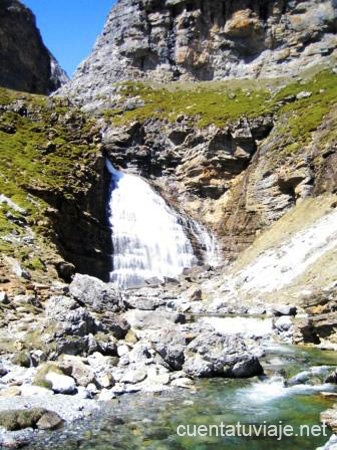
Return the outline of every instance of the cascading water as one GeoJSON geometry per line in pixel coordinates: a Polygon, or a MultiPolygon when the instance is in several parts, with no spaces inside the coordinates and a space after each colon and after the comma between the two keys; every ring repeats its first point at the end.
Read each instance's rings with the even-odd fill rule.
{"type": "MultiPolygon", "coordinates": [[[[184,230],[184,220],[169,207],[164,200],[141,178],[135,175],[122,173],[114,168],[108,160],[106,166],[112,177],[111,193],[109,204],[109,220],[112,231],[113,251],[113,270],[110,275],[110,281],[124,287],[139,285],[149,278],[156,277],[161,279],[165,276],[174,277],[180,274],[184,268],[188,268],[198,263],[191,243],[184,230]]],[[[200,234],[201,244],[207,250],[211,249],[210,243],[212,240],[204,229],[200,228],[203,232],[200,234]]]]}

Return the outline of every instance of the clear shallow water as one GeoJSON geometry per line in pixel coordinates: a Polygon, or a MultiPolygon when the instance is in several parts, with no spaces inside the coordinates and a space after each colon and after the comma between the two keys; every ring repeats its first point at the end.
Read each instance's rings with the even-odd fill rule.
{"type": "Polygon", "coordinates": [[[332,405],[333,401],[321,396],[319,392],[334,388],[330,385],[284,388],[279,372],[287,377],[313,366],[322,365],[337,365],[337,355],[332,352],[324,352],[317,350],[302,350],[291,347],[270,347],[264,363],[270,375],[267,379],[235,380],[214,379],[199,381],[197,392],[179,391],[154,396],[141,394],[125,396],[108,404],[97,416],[71,426],[64,431],[45,435],[48,440],[44,439],[28,448],[35,449],[65,449],[106,450],[110,449],[191,450],[247,450],[268,450],[272,449],[303,450],[313,449],[327,441],[329,437],[285,437],[279,441],[274,438],[250,437],[179,437],[176,432],[177,426],[190,424],[203,425],[224,423],[233,425],[238,421],[245,424],[251,423],[258,424],[277,424],[281,421],[296,428],[302,424],[319,425],[319,413],[332,405]]]}

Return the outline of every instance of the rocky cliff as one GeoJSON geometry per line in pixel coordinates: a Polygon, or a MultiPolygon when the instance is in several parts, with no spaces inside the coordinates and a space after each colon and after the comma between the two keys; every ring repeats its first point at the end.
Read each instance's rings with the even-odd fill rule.
{"type": "Polygon", "coordinates": [[[110,13],[102,34],[99,38],[91,55],[79,67],[74,78],[63,92],[88,103],[111,93],[111,84],[118,81],[139,79],[164,82],[176,80],[184,81],[199,80],[220,80],[230,77],[243,78],[272,77],[296,75],[302,70],[324,62],[336,51],[336,2],[329,0],[320,1],[286,0],[238,0],[234,1],[222,0],[120,0],[110,13]]]}
{"type": "Polygon", "coordinates": [[[33,13],[18,0],[1,0],[0,6],[0,86],[27,92],[43,94],[48,94],[62,86],[68,79],[67,75],[60,67],[55,59],[45,46],[37,27],[33,13]]]}

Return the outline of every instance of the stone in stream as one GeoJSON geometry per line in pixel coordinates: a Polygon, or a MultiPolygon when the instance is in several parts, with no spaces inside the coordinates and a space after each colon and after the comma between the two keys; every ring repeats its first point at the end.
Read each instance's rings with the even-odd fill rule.
{"type": "Polygon", "coordinates": [[[261,375],[263,374],[263,369],[258,359],[249,352],[243,339],[234,335],[224,335],[214,332],[206,332],[199,335],[188,345],[185,351],[185,362],[183,366],[183,371],[193,378],[200,377],[213,377],[218,376],[234,378],[244,378],[261,375]]]}

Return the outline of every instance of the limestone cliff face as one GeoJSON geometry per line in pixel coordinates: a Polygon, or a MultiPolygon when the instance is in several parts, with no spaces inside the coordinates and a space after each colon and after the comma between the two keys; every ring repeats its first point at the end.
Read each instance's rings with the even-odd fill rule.
{"type": "Polygon", "coordinates": [[[41,94],[48,94],[63,85],[68,79],[67,75],[60,67],[55,59],[44,45],[39,31],[36,26],[34,14],[18,0],[2,0],[0,3],[0,86],[22,91],[41,94]]]}
{"type": "Polygon", "coordinates": [[[79,66],[74,78],[62,92],[86,102],[111,93],[111,84],[123,80],[147,79],[152,81],[193,80],[218,80],[230,77],[268,77],[296,75],[301,69],[326,61],[336,51],[336,2],[329,0],[267,0],[120,0],[110,13],[102,34],[97,41],[91,56],[79,66]]]}

